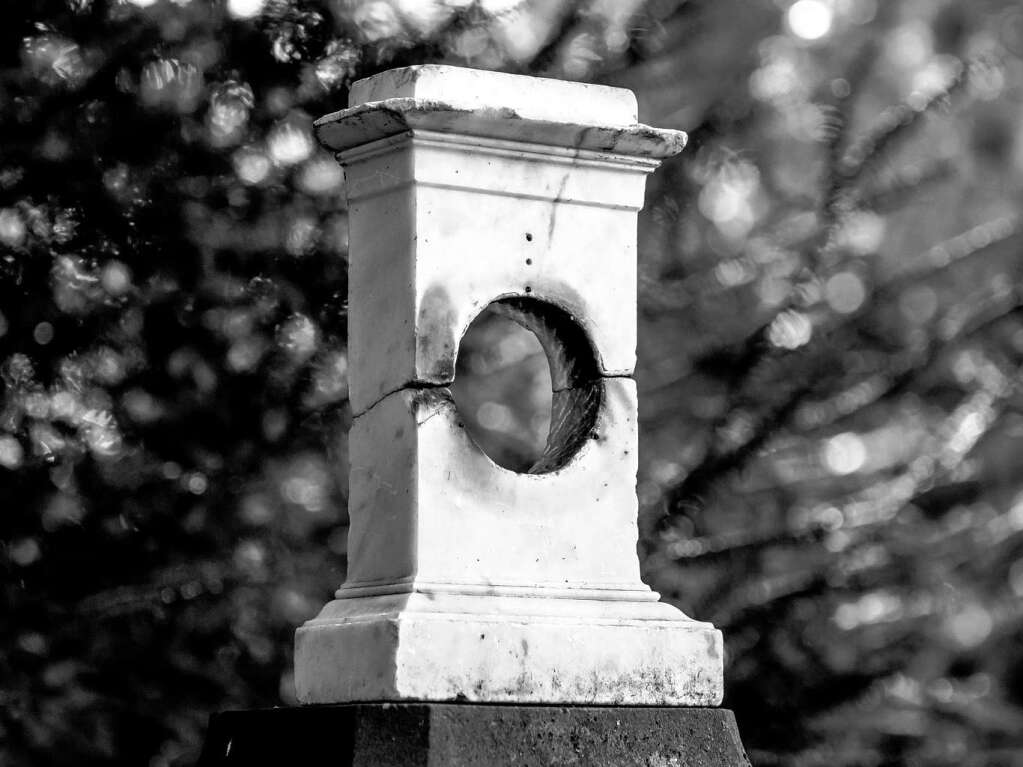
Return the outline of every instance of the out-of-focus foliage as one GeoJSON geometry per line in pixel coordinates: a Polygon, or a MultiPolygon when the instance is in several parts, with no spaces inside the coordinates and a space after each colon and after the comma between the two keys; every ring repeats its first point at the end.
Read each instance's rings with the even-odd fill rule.
{"type": "Polygon", "coordinates": [[[1016,3],[802,1],[747,5],[745,17],[727,3],[681,6],[654,38],[657,52],[610,78],[640,90],[653,121],[677,121],[693,130],[692,151],[659,176],[641,233],[641,404],[644,442],[641,487],[647,579],[696,617],[713,620],[726,635],[728,696],[757,765],[1014,765],[1023,763],[1023,352],[1023,266],[1017,216],[1023,184],[1023,135],[1019,131],[1023,90],[1023,9],[1016,3]]]}
{"type": "MultiPolygon", "coordinates": [[[[696,618],[712,620],[726,632],[728,696],[756,765],[1010,765],[1023,763],[1023,322],[1017,213],[1023,175],[1023,8],[1008,0],[104,0],[18,0],[0,9],[0,568],[0,762],[16,764],[190,764],[211,710],[294,702],[289,668],[292,630],[329,598],[345,567],[347,229],[340,168],[311,140],[311,119],[342,106],[351,80],[391,66],[435,61],[623,85],[638,91],[644,121],[691,131],[690,148],[654,176],[640,231],[641,545],[647,580],[696,618]]],[[[460,372],[485,378],[459,395],[474,428],[503,436],[508,462],[525,461],[540,421],[522,414],[538,402],[535,386],[487,383],[531,350],[484,322],[477,345],[463,350],[460,372]]],[[[533,354],[526,380],[543,380],[533,354]]]]}

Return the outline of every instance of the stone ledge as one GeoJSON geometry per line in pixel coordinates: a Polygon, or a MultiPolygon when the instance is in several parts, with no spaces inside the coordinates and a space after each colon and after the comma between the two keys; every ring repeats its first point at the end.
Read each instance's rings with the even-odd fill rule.
{"type": "Polygon", "coordinates": [[[598,125],[530,119],[510,109],[466,109],[444,102],[410,98],[394,98],[360,105],[327,115],[315,121],[314,128],[318,141],[329,150],[339,153],[399,134],[425,132],[435,135],[444,133],[514,142],[531,146],[535,153],[545,146],[568,148],[591,159],[602,157],[607,159],[640,157],[662,159],[681,153],[688,137],[681,131],[656,128],[642,124],[626,125],[598,125]]]}
{"type": "Polygon", "coordinates": [[[732,713],[725,709],[650,707],[546,706],[411,703],[407,704],[360,703],[356,704],[226,712],[212,716],[199,767],[329,764],[341,767],[545,767],[549,765],[583,765],[601,767],[749,767],[732,713]]]}

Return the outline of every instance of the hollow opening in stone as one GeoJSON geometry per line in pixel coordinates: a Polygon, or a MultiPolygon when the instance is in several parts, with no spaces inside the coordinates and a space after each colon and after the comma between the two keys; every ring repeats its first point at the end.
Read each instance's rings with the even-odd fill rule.
{"type": "Polygon", "coordinates": [[[586,334],[567,312],[549,303],[529,297],[516,297],[494,300],[474,320],[460,341],[454,382],[450,388],[465,427],[478,446],[499,466],[521,473],[546,473],[563,467],[593,435],[603,391],[595,357],[586,334]]]}

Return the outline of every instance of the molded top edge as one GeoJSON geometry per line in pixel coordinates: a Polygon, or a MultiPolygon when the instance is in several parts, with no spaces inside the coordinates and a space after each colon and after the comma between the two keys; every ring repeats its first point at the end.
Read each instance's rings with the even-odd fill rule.
{"type": "Polygon", "coordinates": [[[561,123],[571,123],[615,126],[635,124],[638,120],[637,100],[632,91],[623,88],[433,64],[392,69],[355,82],[350,90],[349,107],[396,98],[411,98],[445,103],[457,109],[469,110],[490,109],[509,109],[522,118],[561,123]]]}
{"type": "Polygon", "coordinates": [[[388,137],[425,131],[566,148],[579,152],[591,152],[657,160],[680,154],[688,138],[682,131],[655,128],[637,123],[621,125],[550,121],[526,117],[507,107],[463,108],[451,104],[415,98],[392,98],[382,101],[370,102],[324,116],[314,123],[316,137],[325,148],[335,152],[343,152],[388,137]]]}

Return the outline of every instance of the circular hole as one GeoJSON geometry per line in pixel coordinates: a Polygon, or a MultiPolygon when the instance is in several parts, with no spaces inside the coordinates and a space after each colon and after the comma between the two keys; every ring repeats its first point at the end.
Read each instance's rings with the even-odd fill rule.
{"type": "Polygon", "coordinates": [[[528,242],[531,242],[533,239],[533,235],[530,233],[526,233],[525,237],[528,242]]]}
{"type": "Polygon", "coordinates": [[[510,298],[492,302],[472,323],[460,341],[455,377],[451,390],[463,424],[477,445],[498,465],[516,472],[546,473],[563,467],[594,432],[603,388],[591,346],[582,329],[565,312],[552,305],[530,298],[510,298]]]}
{"type": "Polygon", "coordinates": [[[533,263],[531,258],[527,258],[526,260],[526,264],[528,265],[532,265],[532,263],[533,263]]]}
{"type": "Polygon", "coordinates": [[[550,370],[543,348],[535,335],[514,321],[488,308],[476,318],[462,338],[456,364],[456,374],[451,389],[466,428],[479,447],[497,464],[514,471],[525,472],[538,461],[544,450],[549,429],[552,396],[550,370]]]}

